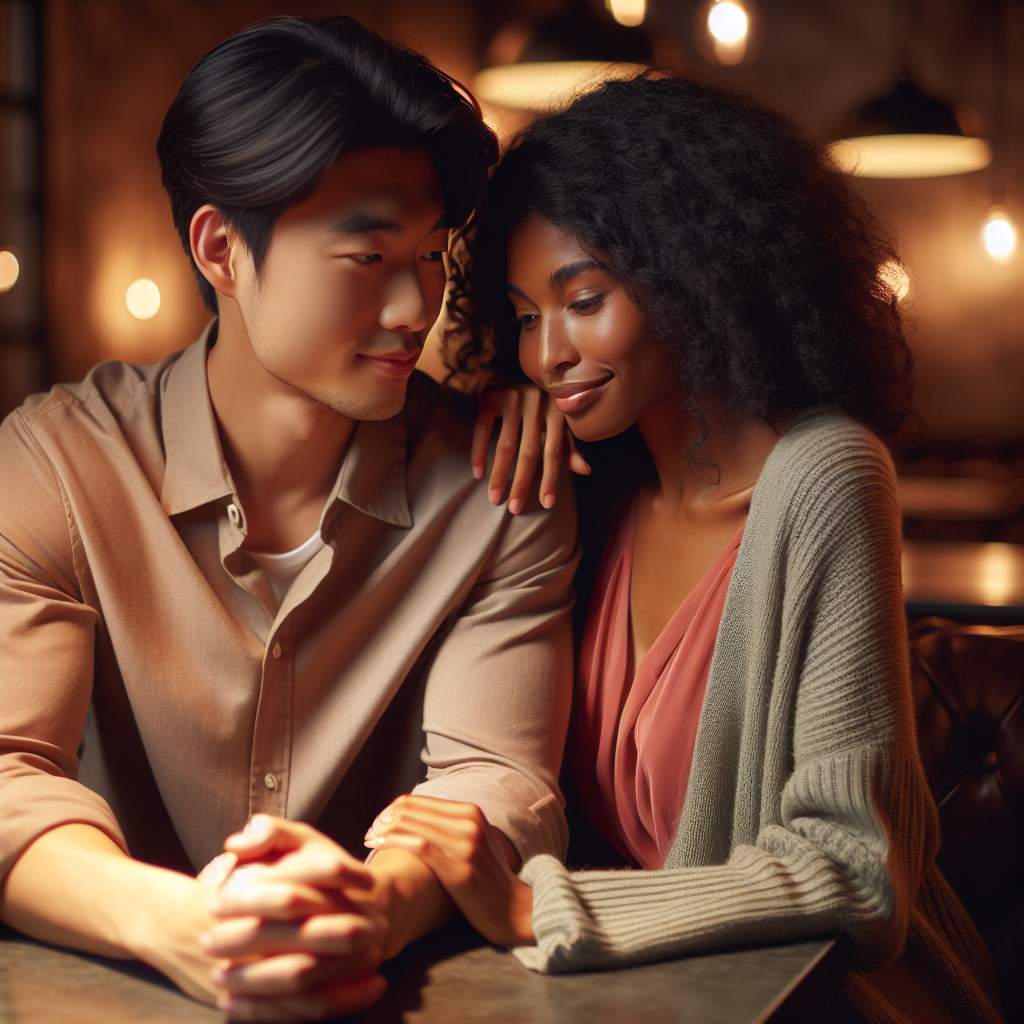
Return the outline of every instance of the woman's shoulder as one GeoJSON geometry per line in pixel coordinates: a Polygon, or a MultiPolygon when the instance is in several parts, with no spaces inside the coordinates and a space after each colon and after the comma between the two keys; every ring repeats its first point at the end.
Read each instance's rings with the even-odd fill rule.
{"type": "Polygon", "coordinates": [[[872,511],[890,518],[899,514],[895,471],[888,448],[870,429],[848,415],[832,409],[814,409],[800,415],[779,440],[766,463],[755,491],[752,514],[756,505],[774,521],[798,520],[804,523],[824,521],[833,527],[850,516],[872,511]]]}

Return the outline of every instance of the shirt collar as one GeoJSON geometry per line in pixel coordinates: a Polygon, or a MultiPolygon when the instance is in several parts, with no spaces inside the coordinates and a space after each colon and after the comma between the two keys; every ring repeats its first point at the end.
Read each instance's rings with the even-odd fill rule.
{"type": "Polygon", "coordinates": [[[406,443],[407,433],[405,409],[387,421],[359,421],[324,512],[325,520],[340,500],[369,515],[392,525],[407,528],[413,525],[407,494],[406,469],[406,443]]]}
{"type": "Polygon", "coordinates": [[[166,461],[160,501],[169,517],[234,493],[233,483],[222,452],[207,383],[206,360],[209,348],[216,338],[217,319],[213,319],[195,343],[185,350],[171,366],[161,382],[161,425],[166,461]]]}
{"type": "MultiPolygon", "coordinates": [[[[160,501],[169,517],[234,494],[233,481],[223,456],[207,384],[207,352],[217,337],[215,319],[192,346],[185,350],[169,370],[161,383],[161,421],[166,463],[160,501]]],[[[321,526],[340,500],[375,518],[399,527],[410,528],[413,522],[408,502],[406,476],[406,414],[404,409],[392,419],[359,422],[324,510],[321,526]]]]}

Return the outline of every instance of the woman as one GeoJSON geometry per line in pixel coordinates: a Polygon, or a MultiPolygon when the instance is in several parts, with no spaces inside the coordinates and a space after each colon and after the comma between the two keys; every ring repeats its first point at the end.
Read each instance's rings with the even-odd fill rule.
{"type": "MultiPolygon", "coordinates": [[[[499,166],[478,225],[470,285],[477,339],[494,329],[495,360],[507,373],[516,354],[527,377],[552,397],[546,432],[554,448],[563,414],[594,467],[579,489],[580,523],[590,567],[581,568],[581,604],[586,610],[569,753],[590,819],[633,870],[569,872],[552,856],[535,857],[514,876],[493,830],[474,807],[405,796],[391,806],[367,834],[371,848],[404,847],[420,855],[484,936],[514,945],[523,963],[546,972],[606,967],[733,944],[839,931],[848,936],[853,966],[844,990],[864,1018],[891,1021],[998,1020],[990,960],[972,924],[934,865],[938,819],[916,754],[900,576],[900,514],[888,444],[897,444],[911,406],[910,359],[892,292],[877,271],[894,253],[838,173],[785,119],[689,81],[644,77],[607,86],[528,130],[499,166]]],[[[554,498],[550,470],[540,486],[546,505],[554,498]]],[[[480,353],[480,343],[463,346],[461,366],[480,353]]]]}

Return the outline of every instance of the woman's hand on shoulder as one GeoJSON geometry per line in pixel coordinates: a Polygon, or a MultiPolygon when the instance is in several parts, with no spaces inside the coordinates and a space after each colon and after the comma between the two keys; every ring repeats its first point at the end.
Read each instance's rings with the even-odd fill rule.
{"type": "Polygon", "coordinates": [[[504,497],[507,480],[515,459],[516,465],[508,500],[509,511],[516,515],[525,507],[539,458],[543,457],[543,469],[539,492],[541,504],[550,509],[556,502],[561,467],[565,465],[578,474],[588,475],[591,469],[576,447],[563,415],[558,411],[549,395],[532,383],[489,387],[481,394],[480,409],[473,435],[471,457],[474,475],[479,480],[485,475],[488,446],[495,421],[500,418],[502,422],[489,484],[489,498],[493,504],[500,504],[504,497]]]}
{"type": "Polygon", "coordinates": [[[519,856],[507,838],[490,824],[477,805],[421,796],[406,795],[398,798],[380,814],[367,833],[365,845],[374,850],[397,848],[412,853],[426,864],[473,926],[491,942],[504,945],[531,945],[535,942],[532,927],[532,889],[517,878],[512,869],[519,864],[519,856]]]}

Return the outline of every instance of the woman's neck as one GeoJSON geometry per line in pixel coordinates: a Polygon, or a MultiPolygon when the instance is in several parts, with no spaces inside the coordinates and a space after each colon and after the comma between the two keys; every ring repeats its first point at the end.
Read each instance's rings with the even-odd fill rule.
{"type": "Polygon", "coordinates": [[[638,425],[656,468],[657,478],[652,484],[655,496],[664,509],[687,519],[701,519],[712,516],[749,496],[771,451],[783,432],[755,418],[732,412],[713,399],[704,402],[705,414],[701,418],[688,410],[682,396],[674,389],[640,417],[638,425]]]}

